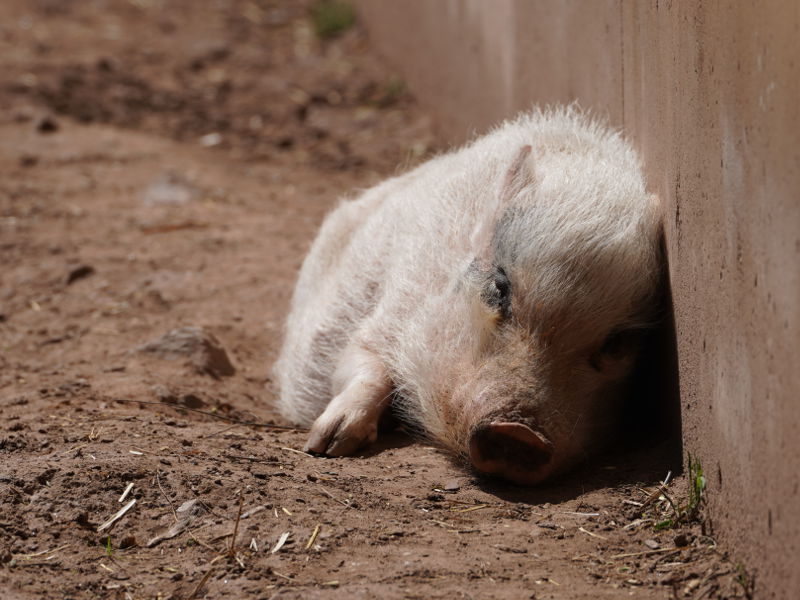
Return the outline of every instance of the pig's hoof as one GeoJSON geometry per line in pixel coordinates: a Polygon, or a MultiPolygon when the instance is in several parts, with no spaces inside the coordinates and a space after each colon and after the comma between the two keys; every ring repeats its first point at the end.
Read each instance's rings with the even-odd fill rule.
{"type": "Polygon", "coordinates": [[[377,423],[361,415],[352,416],[345,414],[332,419],[323,413],[312,426],[308,439],[303,451],[335,457],[352,455],[364,446],[375,441],[377,437],[377,423]]]}

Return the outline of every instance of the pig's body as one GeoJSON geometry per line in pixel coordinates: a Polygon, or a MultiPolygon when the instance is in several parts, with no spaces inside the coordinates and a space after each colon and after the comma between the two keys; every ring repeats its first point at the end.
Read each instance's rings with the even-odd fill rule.
{"type": "Polygon", "coordinates": [[[391,179],[340,205],[326,220],[302,268],[292,304],[284,346],[275,370],[280,387],[279,411],[293,423],[312,426],[307,449],[331,455],[348,455],[377,437],[377,421],[390,402],[414,429],[471,461],[479,471],[533,484],[580,458],[599,437],[600,426],[620,398],[637,349],[636,333],[650,321],[659,273],[659,211],[657,202],[646,194],[637,156],[619,136],[569,109],[522,116],[460,150],[436,158],[405,174],[391,179]]]}

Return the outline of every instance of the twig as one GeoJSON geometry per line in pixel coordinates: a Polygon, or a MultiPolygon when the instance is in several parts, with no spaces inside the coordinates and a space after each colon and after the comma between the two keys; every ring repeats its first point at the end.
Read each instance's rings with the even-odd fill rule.
{"type": "Polygon", "coordinates": [[[122,503],[128,495],[134,486],[134,482],[130,482],[120,497],[118,501],[120,503],[122,503]]]}
{"type": "Polygon", "coordinates": [[[601,535],[589,531],[582,527],[579,527],[579,531],[580,531],[590,536],[606,541],[609,539],[601,535]]]}
{"type": "Polygon", "coordinates": [[[100,532],[108,528],[125,515],[128,510],[134,506],[137,500],[134,498],[117,512],[117,513],[104,523],[97,528],[97,532],[100,532]]]}
{"type": "Polygon", "coordinates": [[[89,443],[84,443],[76,446],[67,450],[62,452],[62,454],[67,454],[71,452],[79,450],[89,445],[89,443]]]}
{"type": "MultiPolygon", "coordinates": [[[[646,507],[659,498],[659,496],[664,495],[668,500],[670,504],[674,507],[671,500],[667,496],[666,492],[666,488],[663,484],[659,484],[654,491],[649,493],[642,505],[642,509],[646,507]]],[[[640,490],[646,493],[648,493],[644,490],[640,490]]]]}
{"type": "Polygon", "coordinates": [[[280,550],[284,545],[290,536],[290,532],[287,531],[281,535],[278,541],[271,551],[271,554],[274,554],[280,550]]]}
{"type": "Polygon", "coordinates": [[[306,452],[299,450],[287,447],[280,447],[280,449],[292,452],[306,457],[310,457],[311,455],[306,452]]]}
{"type": "Polygon", "coordinates": [[[644,556],[666,552],[674,551],[677,549],[673,547],[674,548],[664,548],[639,552],[627,553],[613,555],[609,558],[615,559],[620,558],[626,558],[633,557],[644,556]]]}
{"type": "Polygon", "coordinates": [[[156,480],[160,491],[167,501],[171,509],[174,518],[176,523],[178,522],[178,517],[176,512],[174,506],[162,487],[160,481],[159,472],[157,469],[156,474],[156,480]]]}
{"type": "Polygon", "coordinates": [[[258,457],[231,454],[229,453],[223,453],[222,456],[229,459],[234,460],[238,460],[254,462],[262,462],[271,464],[275,461],[268,460],[258,457]]]}
{"type": "Polygon", "coordinates": [[[198,584],[189,596],[187,600],[193,600],[197,595],[203,586],[207,581],[213,569],[213,563],[208,570],[204,575],[198,584]]]}
{"type": "Polygon", "coordinates": [[[272,573],[277,576],[287,580],[290,581],[294,581],[294,578],[293,578],[289,576],[285,575],[273,570],[272,573]]]}
{"type": "Polygon", "coordinates": [[[326,496],[331,499],[346,507],[347,508],[351,508],[351,505],[346,502],[339,499],[334,496],[325,488],[319,485],[319,490],[326,496]]]}
{"type": "Polygon", "coordinates": [[[321,525],[317,524],[314,529],[305,547],[306,550],[310,549],[313,545],[319,533],[321,525]]]}
{"type": "Polygon", "coordinates": [[[466,508],[458,509],[451,508],[450,510],[453,512],[463,513],[464,512],[469,512],[486,508],[491,506],[487,504],[477,504],[479,505],[471,506],[466,508]]]}
{"type": "Polygon", "coordinates": [[[20,555],[16,555],[15,558],[20,558],[25,560],[29,560],[46,554],[52,554],[59,551],[64,549],[70,546],[70,544],[65,544],[56,548],[40,551],[35,553],[20,555]]]}
{"type": "Polygon", "coordinates": [[[230,547],[228,555],[231,557],[235,557],[235,545],[238,532],[239,525],[241,518],[242,511],[244,499],[244,494],[242,489],[239,495],[240,498],[238,510],[233,533],[231,540],[230,547]]]}
{"type": "Polygon", "coordinates": [[[210,545],[204,542],[195,536],[191,533],[188,536],[198,544],[218,554],[218,550],[210,545]]]}
{"type": "Polygon", "coordinates": [[[270,429],[290,431],[304,431],[296,427],[265,423],[254,421],[247,421],[197,409],[187,407],[177,404],[155,401],[149,401],[130,399],[115,398],[113,401],[123,403],[134,403],[150,405],[155,405],[202,414],[210,417],[236,424],[254,427],[260,427],[270,429]]]}
{"type": "Polygon", "coordinates": [[[242,513],[241,518],[244,519],[248,518],[266,509],[266,505],[259,505],[242,513]]]}
{"type": "Polygon", "coordinates": [[[674,549],[674,552],[667,554],[665,554],[659,557],[650,565],[649,570],[650,572],[654,572],[657,566],[661,563],[681,553],[681,549],[674,549]]]}
{"type": "Polygon", "coordinates": [[[204,439],[202,438],[208,439],[216,436],[231,430],[241,425],[237,424],[233,424],[211,434],[198,436],[200,437],[198,438],[204,439]]]}
{"type": "Polygon", "coordinates": [[[669,470],[664,480],[661,485],[664,486],[666,486],[669,482],[671,478],[672,472],[670,471],[669,470]]]}

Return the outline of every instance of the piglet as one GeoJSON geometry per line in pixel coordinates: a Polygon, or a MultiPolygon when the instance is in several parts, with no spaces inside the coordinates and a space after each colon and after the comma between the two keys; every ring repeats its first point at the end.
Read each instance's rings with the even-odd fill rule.
{"type": "Polygon", "coordinates": [[[394,177],[341,204],[327,217],[302,267],[292,301],[283,348],[274,369],[280,390],[277,408],[288,421],[311,428],[305,450],[330,456],[349,456],[376,439],[381,416],[391,406],[407,428],[468,461],[476,471],[527,485],[536,484],[587,456],[603,440],[624,397],[643,334],[653,323],[661,270],[659,201],[646,191],[638,157],[621,135],[572,107],[525,113],[460,149],[435,158],[402,175],[394,177]]]}

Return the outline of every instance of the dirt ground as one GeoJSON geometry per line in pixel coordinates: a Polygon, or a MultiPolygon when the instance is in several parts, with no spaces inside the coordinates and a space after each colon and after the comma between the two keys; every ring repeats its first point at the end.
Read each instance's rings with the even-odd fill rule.
{"type": "Polygon", "coordinates": [[[476,478],[437,450],[395,432],[358,458],[320,459],[301,453],[305,433],[275,426],[270,376],[295,275],[322,217],[343,194],[362,188],[441,149],[431,121],[395,74],[370,53],[368,39],[357,25],[332,38],[321,37],[306,1],[6,0],[0,4],[0,594],[4,598],[727,598],[748,596],[746,576],[717,548],[703,519],[659,530],[654,527],[687,500],[687,477],[672,478],[661,497],[657,487],[676,467],[665,442],[621,446],[553,483],[530,490],[476,478]]]}

